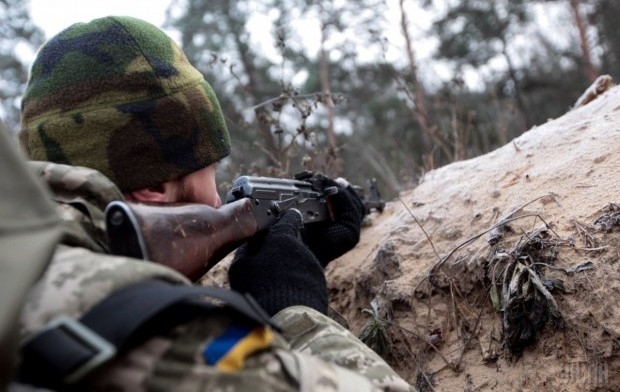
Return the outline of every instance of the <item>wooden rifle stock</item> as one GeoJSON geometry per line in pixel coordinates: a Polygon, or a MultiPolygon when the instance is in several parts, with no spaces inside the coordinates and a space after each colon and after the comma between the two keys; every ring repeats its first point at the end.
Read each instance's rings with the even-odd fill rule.
{"type": "MultiPolygon", "coordinates": [[[[312,174],[302,172],[293,180],[253,176],[242,176],[236,179],[226,198],[226,204],[217,209],[203,204],[170,205],[166,204],[144,204],[116,201],[109,204],[106,209],[106,225],[111,253],[157,262],[172,268],[183,274],[193,281],[200,279],[204,274],[225,256],[259,231],[268,228],[285,210],[294,209],[300,213],[304,225],[332,219],[328,198],[339,191],[337,187],[328,187],[319,192],[308,179],[312,174]]],[[[367,200],[361,187],[355,187],[365,206],[367,215],[372,209],[382,212],[385,202],[380,197],[375,180],[369,182],[371,197],[367,200]]]]}
{"type": "Polygon", "coordinates": [[[193,281],[200,279],[207,271],[228,254],[252,236],[259,230],[252,205],[253,201],[247,197],[217,208],[201,204],[165,205],[146,204],[116,201],[109,204],[106,209],[106,223],[111,253],[147,260],[163,264],[181,273],[193,281]]]}

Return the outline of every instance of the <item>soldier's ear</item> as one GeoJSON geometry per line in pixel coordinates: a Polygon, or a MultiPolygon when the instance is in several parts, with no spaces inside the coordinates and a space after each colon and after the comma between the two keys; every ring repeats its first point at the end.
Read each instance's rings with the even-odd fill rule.
{"type": "Polygon", "coordinates": [[[157,203],[169,203],[176,202],[176,196],[177,194],[175,182],[165,182],[157,185],[125,193],[125,198],[130,201],[157,203]]]}

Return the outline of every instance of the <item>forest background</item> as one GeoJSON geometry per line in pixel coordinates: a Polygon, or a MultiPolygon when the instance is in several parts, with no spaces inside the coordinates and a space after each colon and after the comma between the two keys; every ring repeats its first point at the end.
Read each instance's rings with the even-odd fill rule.
{"type": "MultiPolygon", "coordinates": [[[[289,177],[304,169],[321,171],[331,176],[343,176],[363,186],[369,178],[376,178],[384,198],[390,199],[400,191],[413,188],[424,173],[452,162],[470,158],[496,149],[532,127],[564,114],[598,75],[607,74],[618,80],[620,69],[620,31],[615,24],[620,18],[620,2],[609,0],[295,0],[171,0],[163,28],[172,31],[193,64],[203,73],[218,94],[233,140],[233,154],[220,165],[220,193],[226,193],[232,179],[243,174],[289,177]]],[[[19,104],[24,91],[31,61],[21,54],[35,51],[46,39],[43,30],[32,21],[28,0],[0,0],[0,117],[13,134],[19,129],[19,104]]]]}

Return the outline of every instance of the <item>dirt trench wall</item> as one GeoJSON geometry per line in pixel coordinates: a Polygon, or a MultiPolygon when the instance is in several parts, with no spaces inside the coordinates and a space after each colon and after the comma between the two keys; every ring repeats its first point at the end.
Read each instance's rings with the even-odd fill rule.
{"type": "Polygon", "coordinates": [[[436,391],[620,390],[620,262],[620,222],[616,225],[615,203],[620,203],[620,89],[616,87],[588,104],[526,132],[506,145],[486,155],[452,164],[427,173],[415,189],[401,193],[398,199],[389,201],[384,212],[371,217],[371,225],[363,230],[360,245],[328,267],[331,306],[346,319],[355,334],[372,318],[361,310],[371,308],[370,302],[376,298],[381,317],[393,321],[388,330],[392,342],[390,362],[411,382],[426,390],[430,384],[436,391]],[[557,287],[550,288],[562,318],[561,322],[546,321],[533,340],[516,355],[506,348],[501,312],[494,308],[489,290],[500,258],[523,250],[524,241],[534,242],[539,248],[534,258],[546,258],[552,267],[537,266],[545,281],[562,281],[564,292],[557,287]],[[494,226],[503,219],[511,219],[502,233],[494,226]]]}

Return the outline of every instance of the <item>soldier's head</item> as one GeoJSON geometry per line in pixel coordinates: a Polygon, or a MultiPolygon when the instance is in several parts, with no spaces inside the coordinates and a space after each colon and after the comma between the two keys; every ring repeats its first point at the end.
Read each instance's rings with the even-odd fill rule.
{"type": "Polygon", "coordinates": [[[215,164],[230,153],[230,139],[217,97],[200,72],[191,65],[180,48],[160,29],[144,21],[129,17],[105,17],[86,23],[74,24],[51,39],[40,49],[32,67],[22,106],[20,143],[31,159],[94,168],[110,178],[126,195],[142,200],[163,201],[192,201],[219,204],[215,187],[215,164]]]}

